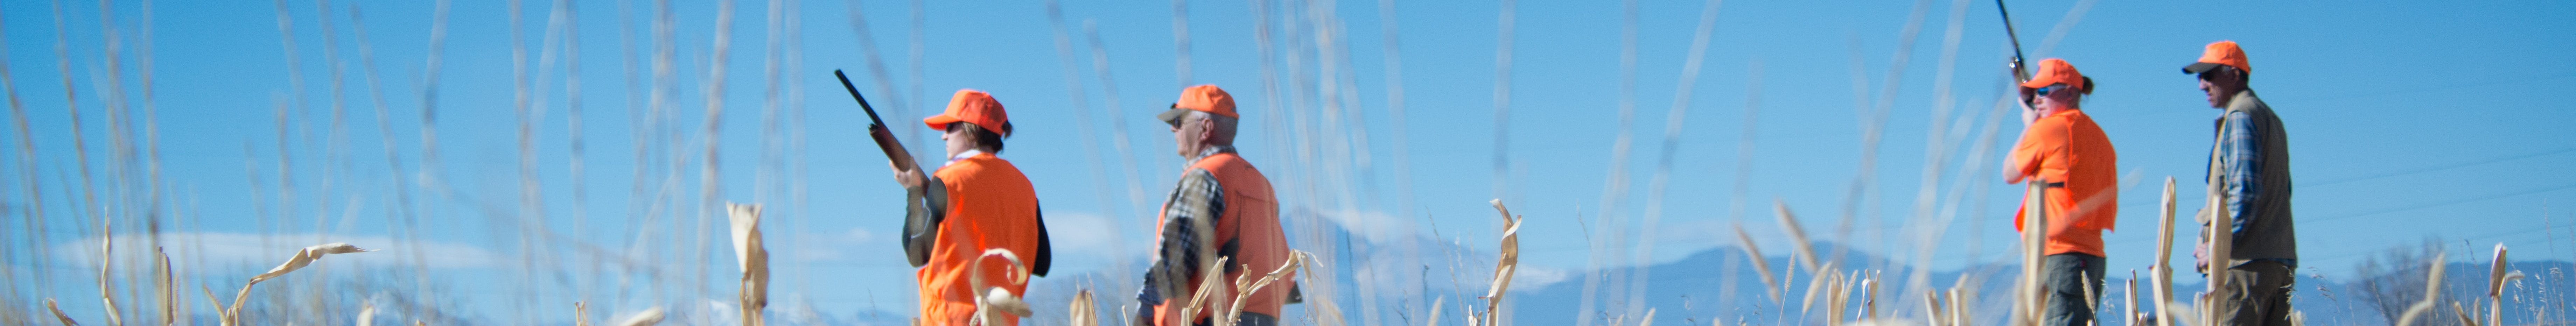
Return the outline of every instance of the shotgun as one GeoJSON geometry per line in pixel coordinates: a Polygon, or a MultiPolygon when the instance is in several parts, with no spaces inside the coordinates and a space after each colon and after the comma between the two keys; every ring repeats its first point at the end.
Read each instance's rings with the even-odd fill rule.
{"type": "MultiPolygon", "coordinates": [[[[841,70],[835,70],[834,74],[870,119],[869,132],[871,137],[897,170],[912,171],[916,174],[922,174],[915,159],[891,132],[861,93],[854,86],[841,70]]],[[[924,174],[922,180],[928,180],[924,174]]]]}
{"type": "Polygon", "coordinates": [[[907,185],[906,214],[902,243],[911,266],[918,267],[926,264],[937,225],[944,219],[944,210],[947,205],[946,189],[919,168],[918,163],[893,134],[873,108],[841,70],[835,70],[834,74],[870,119],[869,131],[870,136],[898,171],[906,171],[925,183],[916,189],[907,185]]]}
{"type": "Polygon", "coordinates": [[[2008,66],[2012,71],[2016,82],[2027,81],[2030,77],[2026,67],[2023,51],[2018,41],[2017,34],[2009,17],[2009,13],[2003,0],[1996,0],[1998,10],[2007,33],[2008,38],[2014,49],[2014,56],[2008,66]]]}

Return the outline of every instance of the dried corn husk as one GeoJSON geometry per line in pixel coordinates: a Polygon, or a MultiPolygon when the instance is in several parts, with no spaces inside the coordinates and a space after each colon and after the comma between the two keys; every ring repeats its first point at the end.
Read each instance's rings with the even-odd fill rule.
{"type": "Polygon", "coordinates": [[[978,268],[971,269],[970,286],[975,289],[982,289],[983,293],[976,298],[977,313],[971,323],[975,325],[994,325],[993,321],[1003,319],[1003,314],[1025,317],[1032,314],[1027,304],[1016,295],[1001,287],[985,284],[983,270],[979,265],[991,258],[1002,258],[1008,265],[1006,280],[1013,285],[1025,284],[1028,280],[1029,270],[1015,254],[1008,249],[988,249],[977,258],[978,268]]]}
{"type": "Polygon", "coordinates": [[[1511,214],[1506,206],[1498,199],[1488,201],[1498,212],[1504,220],[1505,226],[1501,237],[1495,277],[1485,298],[1488,304],[1484,312],[1475,316],[1471,316],[1470,326],[1477,326],[1477,320],[1489,325],[1498,323],[1497,310],[1502,302],[1516,272],[1519,250],[1517,235],[1525,219],[1511,214]]]}
{"type": "Polygon", "coordinates": [[[1068,310],[1070,311],[1069,324],[1073,326],[1098,326],[1099,316],[1096,311],[1096,303],[1092,290],[1085,289],[1077,292],[1074,297],[1068,305],[1068,310]]]}
{"type": "Polygon", "coordinates": [[[664,310],[658,307],[654,307],[634,314],[622,320],[618,325],[623,326],[652,326],[662,322],[665,317],[664,310]]]}
{"type": "MultiPolygon", "coordinates": [[[[1237,280],[1235,286],[1237,295],[1233,299],[1232,305],[1222,312],[1223,320],[1238,320],[1250,298],[1256,292],[1289,275],[1311,259],[1311,254],[1300,251],[1292,251],[1288,259],[1282,266],[1262,276],[1256,280],[1237,280]]],[[[1247,274],[1243,277],[1249,277],[1253,275],[1247,274]]]]}
{"type": "Polygon", "coordinates": [[[48,298],[45,303],[46,308],[65,326],[76,326],[80,324],[70,317],[58,308],[55,300],[48,298]]]}
{"type": "MultiPolygon", "coordinates": [[[[371,326],[375,317],[376,311],[375,306],[370,303],[363,303],[355,322],[356,326],[371,326]]],[[[579,321],[579,325],[588,326],[586,320],[579,318],[580,312],[583,310],[580,304],[576,303],[576,309],[577,321],[579,321]]]]}
{"type": "Polygon", "coordinates": [[[1435,301],[1428,307],[1429,311],[1424,314],[1427,316],[1425,326],[1439,326],[1441,314],[1443,310],[1441,306],[1445,303],[1445,296],[1435,297],[1435,301]]]}
{"type": "MultiPolygon", "coordinates": [[[[240,309],[242,302],[246,301],[249,291],[258,283],[281,276],[308,266],[326,255],[374,251],[361,248],[345,243],[330,243],[307,247],[299,250],[284,263],[250,279],[238,292],[232,304],[227,306],[217,302],[220,322],[224,325],[241,325],[240,309]]],[[[210,289],[208,289],[209,301],[214,301],[210,289]]]]}
{"type": "Polygon", "coordinates": [[[754,204],[743,204],[727,203],[727,209],[736,256],[743,274],[740,281],[739,305],[742,325],[755,326],[766,324],[762,311],[766,305],[766,286],[769,280],[768,254],[763,243],[763,237],[759,229],[761,206],[754,204]]]}

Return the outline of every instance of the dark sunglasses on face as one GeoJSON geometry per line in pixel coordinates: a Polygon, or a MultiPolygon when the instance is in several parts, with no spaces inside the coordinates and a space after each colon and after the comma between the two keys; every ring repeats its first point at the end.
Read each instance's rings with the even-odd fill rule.
{"type": "Polygon", "coordinates": [[[2034,94],[2040,96],[2048,96],[2050,93],[2064,90],[2068,86],[2060,85],[2038,88],[2034,90],[2034,94]]]}

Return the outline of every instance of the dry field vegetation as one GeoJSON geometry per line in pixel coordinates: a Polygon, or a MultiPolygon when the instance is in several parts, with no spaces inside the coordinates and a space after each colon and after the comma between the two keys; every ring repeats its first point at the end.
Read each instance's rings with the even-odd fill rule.
{"type": "MultiPolygon", "coordinates": [[[[516,205],[477,203],[442,207],[469,192],[456,184],[476,180],[442,175],[437,123],[421,122],[417,134],[397,134],[388,92],[417,97],[421,120],[434,120],[438,114],[436,85],[415,90],[387,90],[374,62],[374,52],[356,4],[336,9],[329,0],[310,3],[318,12],[289,11],[286,1],[277,2],[282,44],[293,59],[299,36],[324,39],[325,65],[288,60],[289,70],[327,70],[331,119],[306,119],[302,100],[278,100],[274,163],[246,162],[256,188],[247,191],[265,205],[257,218],[261,230],[323,230],[329,225],[346,225],[321,212],[358,202],[386,206],[387,243],[350,243],[320,235],[261,234],[260,241],[314,246],[279,253],[285,260],[273,267],[209,263],[207,258],[171,254],[204,244],[165,240],[165,234],[205,228],[184,193],[164,177],[153,104],[128,93],[150,93],[152,70],[147,49],[138,57],[118,57],[113,44],[104,54],[105,73],[97,77],[112,94],[86,108],[68,107],[70,123],[29,123],[28,110],[44,109],[21,105],[16,81],[0,59],[0,81],[7,81],[23,188],[11,207],[23,221],[4,251],[8,262],[83,262],[80,275],[57,275],[59,268],[4,269],[5,296],[0,296],[0,325],[457,325],[471,323],[538,324],[820,324],[809,306],[790,312],[773,310],[771,284],[777,272],[797,273],[797,265],[774,265],[762,229],[802,228],[803,218],[773,218],[765,221],[763,211],[815,216],[805,210],[803,104],[779,95],[803,89],[780,83],[782,73],[805,70],[801,42],[782,36],[801,29],[797,1],[769,0],[764,74],[769,77],[753,177],[718,175],[726,147],[717,145],[726,96],[725,78],[684,86],[674,66],[685,60],[673,44],[678,27],[667,0],[648,8],[618,8],[653,13],[619,41],[654,45],[652,53],[628,53],[629,80],[623,82],[653,86],[626,97],[651,101],[629,113],[637,115],[631,196],[635,235],[620,242],[561,232],[553,220],[568,220],[572,230],[589,230],[592,216],[548,216],[550,203],[591,199],[581,185],[544,185],[542,176],[566,160],[574,179],[583,178],[579,61],[572,58],[583,37],[566,27],[579,15],[571,1],[526,1],[546,8],[542,24],[532,24],[513,0],[511,25],[519,38],[540,27],[544,45],[531,60],[527,41],[512,42],[518,98],[516,205]],[[406,266],[327,266],[338,255],[397,255],[370,252],[372,248],[424,248],[424,222],[442,214],[516,217],[487,221],[503,241],[521,249],[514,275],[489,281],[514,290],[506,312],[467,312],[454,294],[459,290],[436,284],[419,249],[399,254],[406,266]],[[358,160],[348,144],[365,137],[345,116],[371,105],[385,146],[383,162],[358,160]],[[544,140],[574,144],[568,153],[540,152],[546,113],[567,113],[571,138],[544,140]],[[74,157],[39,159],[37,132],[68,132],[74,157]],[[720,201],[722,180],[753,179],[756,205],[720,201]],[[735,292],[735,299],[637,304],[631,297],[667,298],[735,292]],[[59,303],[97,298],[103,313],[84,315],[64,312],[59,303]],[[679,100],[694,87],[705,91],[703,112],[689,112],[679,100]],[[95,291],[63,291],[48,283],[95,280],[95,291]],[[729,248],[736,267],[724,272],[718,253],[729,248]],[[48,251],[57,243],[79,243],[79,253],[48,251]],[[350,166],[382,164],[380,176],[350,166]],[[551,106],[548,95],[574,99],[562,107],[551,106]],[[731,289],[709,278],[739,276],[731,289]],[[650,307],[604,314],[598,307],[650,307]],[[104,113],[104,121],[83,122],[82,114],[104,113]],[[351,189],[353,184],[390,184],[383,189],[351,189]],[[223,275],[248,275],[237,288],[223,275]],[[288,22],[325,16],[311,27],[288,22]],[[726,230],[690,236],[684,230],[726,230]],[[78,240],[63,241],[58,233],[77,234],[78,240]],[[391,194],[346,195],[377,190],[391,194]]],[[[1582,324],[1608,326],[1709,323],[1711,325],[2038,325],[2039,307],[2048,306],[2037,272],[2037,237],[2023,236],[2019,272],[1960,274],[1946,287],[1934,287],[1928,271],[1843,265],[1842,248],[1828,254],[1786,203],[1774,203],[1777,231],[1755,230],[1738,221],[1730,231],[1762,287],[1754,290],[1769,302],[1742,304],[1775,311],[1673,312],[1644,307],[1645,272],[1634,271],[1633,286],[1588,278],[1628,271],[1585,271],[1582,324]],[[1769,257],[1755,239],[1773,236],[1789,239],[1785,260],[1769,257]],[[1633,299],[1591,297],[1607,288],[1634,287],[1633,299]],[[1635,309],[1593,312],[1600,301],[1628,300],[1635,309]],[[2014,279],[2013,286],[1985,287],[1987,279],[2014,279]]],[[[1233,288],[1236,294],[1297,281],[1307,302],[1288,307],[1283,320],[1296,325],[1380,324],[1379,309],[1406,306],[1414,310],[1389,313],[1412,324],[1489,326],[1514,324],[1514,279],[1524,271],[1520,258],[1524,219],[1496,199],[1489,203],[1501,218],[1490,255],[1478,247],[1476,252],[1443,252],[1460,281],[1481,285],[1456,297],[1425,291],[1396,303],[1384,301],[1374,288],[1341,288],[1364,258],[1344,257],[1340,241],[1324,238],[1332,222],[1306,213],[1288,222],[1298,250],[1283,268],[1224,279],[1221,259],[1212,256],[1200,291],[1185,298],[1182,315],[1211,311],[1230,317],[1244,312],[1245,297],[1219,295],[1218,288],[1233,288]],[[1465,263],[1492,260],[1490,270],[1465,263]],[[1361,319],[1343,310],[1359,306],[1361,319]]],[[[1328,58],[1318,49],[1347,49],[1342,29],[1287,27],[1339,22],[1334,10],[1283,8],[1284,4],[1255,0],[1263,51],[1319,63],[1305,68],[1265,59],[1263,70],[1313,70],[1329,87],[1278,85],[1272,76],[1260,101],[1270,107],[1324,107],[1327,113],[1258,121],[1269,143],[1260,146],[1283,151],[1277,169],[1284,199],[1337,213],[1359,212],[1355,189],[1365,164],[1370,129],[1339,129],[1339,122],[1356,122],[1363,110],[1343,106],[1358,104],[1357,85],[1346,57],[1328,58]]],[[[2548,287],[2525,288],[2522,283],[2559,272],[2527,273],[2509,267],[2504,245],[2498,244],[2478,286],[2463,286],[2446,272],[2447,243],[2415,246],[2430,255],[2402,256],[2365,267],[2364,277],[2404,276],[2377,282],[2365,296],[2403,297],[2386,322],[2397,325],[2569,325],[2567,303],[2551,301],[2548,287]]],[[[2197,290],[2176,289],[2171,251],[2200,222],[2176,220],[2175,181],[2167,177],[2157,220],[2157,253],[2152,268],[2120,285],[2124,296],[2086,303],[2102,313],[2099,325],[2216,325],[2212,299],[2230,295],[2224,280],[2197,290]]],[[[1998,96],[1992,115],[1940,105],[1925,138],[1932,149],[1917,215],[1930,225],[1943,225],[1970,199],[1963,182],[1941,180],[1952,175],[1982,175],[1957,171],[1992,171],[1980,157],[1991,157],[2006,101],[1998,96]]],[[[1023,299],[995,284],[975,284],[978,322],[1019,315],[1029,325],[1127,325],[1134,302],[1119,296],[1135,289],[1133,283],[1078,284],[1069,297],[1061,293],[1023,299]]],[[[1642,205],[1625,202],[1634,105],[1624,106],[1603,208],[1644,207],[1641,221],[1599,220],[1604,225],[1651,229],[1658,219],[1691,92],[1678,92],[1669,117],[1658,167],[1642,205]]],[[[1114,150],[1087,147],[1094,171],[1123,171],[1123,181],[1109,181],[1107,174],[1095,176],[1104,207],[1115,205],[1122,186],[1129,206],[1144,207],[1145,178],[1121,122],[1110,137],[1094,137],[1086,110],[1080,130],[1086,144],[1112,137],[1114,150]],[[1117,164],[1097,153],[1115,153],[1117,164]]],[[[1066,78],[1074,89],[1076,106],[1084,83],[1073,30],[1056,3],[1048,2],[1066,78]]],[[[1887,110],[1893,106],[1893,84],[1875,98],[1859,91],[1868,138],[1861,171],[1873,165],[1887,110]]],[[[1707,51],[1720,1],[1705,4],[1677,89],[1692,89],[1707,51]]],[[[1400,75],[1388,75],[1386,117],[1394,120],[1392,175],[1408,175],[1400,75]]],[[[450,1],[440,0],[431,15],[425,76],[417,76],[424,84],[438,85],[450,1]]],[[[893,85],[918,85],[919,60],[915,58],[912,83],[896,81],[872,41],[861,42],[879,93],[904,94],[893,85]]],[[[693,49],[722,62],[731,52],[734,1],[722,2],[712,49],[693,49]]],[[[1745,111],[1742,177],[1751,174],[1753,112],[1759,107],[1760,62],[1754,68],[1745,111]]],[[[1950,96],[1961,26],[1954,18],[1945,41],[1941,82],[1934,92],[1950,96]]],[[[1010,282],[1031,282],[1021,254],[1005,250],[986,251],[977,263],[1010,265],[1010,282]]],[[[1098,29],[1084,23],[1098,84],[1112,84],[1098,29]]],[[[1497,98],[1507,102],[1510,88],[1508,45],[1498,55],[1497,98]]],[[[1622,257],[1652,249],[1596,242],[1591,256],[1622,257]]],[[[72,54],[58,43],[53,55],[65,66],[60,82],[74,89],[72,54]]],[[[1939,248],[1940,228],[1928,228],[1914,245],[1926,257],[1939,248]]],[[[1903,34],[1909,47],[1923,25],[1928,5],[1918,7],[1903,34]]],[[[101,33],[150,45],[150,34],[117,34],[120,25],[101,23],[101,33]]],[[[1630,6],[1627,69],[1634,70],[1634,5],[1630,6]]],[[[1395,22],[1384,22],[1387,54],[1398,53],[1395,22]]],[[[1401,207],[1412,207],[1410,181],[1395,181],[1401,207]]],[[[1504,1],[1502,34],[1507,45],[1511,37],[1511,1],[1504,1]]],[[[102,17],[136,17],[149,30],[150,12],[99,13],[102,17]]],[[[1501,162],[1495,172],[1498,197],[1509,198],[1501,162]]],[[[2222,239],[2205,254],[2224,262],[2228,244],[2222,239]]],[[[861,39],[873,40],[855,7],[853,24],[861,39]]],[[[73,29],[62,18],[67,14],[58,3],[54,12],[56,30],[73,29]]],[[[1734,197],[1740,214],[1748,195],[1740,180],[1734,197]]],[[[1593,240],[1633,236],[1618,231],[1594,231],[1593,240]]],[[[1857,179],[1854,194],[1871,187],[1867,172],[1857,179]]],[[[2033,229],[2044,229],[2040,211],[2028,215],[2033,229]]],[[[1906,59],[1898,58],[1887,79],[1897,79],[1906,59]]],[[[1116,98],[1108,99],[1108,116],[1121,117],[1116,98]]],[[[1380,11],[1393,17],[1393,1],[1380,1],[1380,11]]],[[[1844,244],[1856,237],[1846,230],[1832,237],[1844,244]]],[[[308,96],[299,73],[294,97],[308,96]]],[[[2090,0],[2066,15],[2080,19],[2090,0]]],[[[783,253],[808,243],[780,242],[783,253]]],[[[724,64],[702,73],[725,77],[724,64]]],[[[1508,105],[1496,105],[1496,115],[1508,115],[1508,105]]],[[[1634,245],[1652,246],[1651,233],[1634,245]]],[[[2226,215],[2207,225],[2228,226],[2226,215]]],[[[2053,44],[2067,26],[2045,38],[2053,44]]],[[[1216,325],[1229,326],[1233,318],[1216,318],[1216,325]]],[[[1511,136],[1498,132],[1497,149],[1511,136]]]]}

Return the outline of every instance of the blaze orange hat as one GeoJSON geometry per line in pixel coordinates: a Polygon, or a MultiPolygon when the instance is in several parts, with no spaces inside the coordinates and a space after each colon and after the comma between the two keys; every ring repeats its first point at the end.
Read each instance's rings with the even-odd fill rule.
{"type": "Polygon", "coordinates": [[[971,89],[962,89],[957,91],[943,113],[922,120],[931,128],[937,130],[945,130],[950,123],[962,122],[971,123],[1006,137],[1012,133],[1004,107],[988,93],[971,89]]]}
{"type": "Polygon", "coordinates": [[[1239,118],[1234,100],[1229,93],[1214,85],[1209,84],[1188,87],[1184,89],[1181,97],[1167,111],[1157,114],[1157,119],[1176,126],[1180,123],[1179,119],[1189,111],[1200,111],[1222,116],[1239,118]]]}
{"type": "Polygon", "coordinates": [[[2181,68],[2184,74],[2198,74],[2220,66],[2231,66],[2242,72],[2250,73],[2250,66],[2244,53],[2235,41],[2219,41],[2207,45],[2202,56],[2194,63],[2181,68]]]}
{"type": "Polygon", "coordinates": [[[2042,88],[2057,84],[2064,84],[2073,89],[2089,92],[2090,83],[2088,83],[2086,78],[2069,63],[2064,60],[2056,58],[2050,58],[2040,61],[2039,66],[2039,71],[2033,75],[2031,79],[2020,84],[2021,87],[2033,89],[2042,88]]]}

